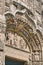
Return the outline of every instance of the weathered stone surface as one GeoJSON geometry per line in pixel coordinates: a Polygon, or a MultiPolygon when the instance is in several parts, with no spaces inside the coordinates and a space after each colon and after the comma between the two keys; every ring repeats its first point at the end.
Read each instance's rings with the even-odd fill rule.
{"type": "Polygon", "coordinates": [[[40,0],[33,0],[35,1],[31,0],[7,0],[3,1],[5,0],[0,0],[0,65],[5,65],[5,56],[6,55],[9,56],[13,57],[14,58],[23,59],[21,60],[28,61],[24,64],[27,65],[29,65],[30,62],[30,65],[33,65],[31,64],[36,65],[41,65],[41,64],[43,61],[42,57],[43,57],[43,47],[42,49],[43,45],[42,47],[43,43],[43,15],[41,19],[41,11],[43,11],[43,0],[42,0],[40,2],[40,0]],[[8,45],[12,47],[10,47],[6,46],[5,48],[5,40],[6,40],[6,44],[10,44],[8,45]],[[5,39],[5,34],[7,31],[8,37],[6,34],[7,40],[5,39]],[[28,54],[27,52],[30,51],[30,56],[28,57],[29,52],[28,54]],[[9,15],[10,12],[11,16],[12,17],[6,15],[9,15]],[[5,54],[4,56],[3,54],[5,49],[5,54]],[[42,1],[42,6],[41,8],[41,2],[42,1]],[[13,49],[16,47],[18,49],[13,49]],[[28,42],[28,46],[27,48],[27,44],[28,42]],[[25,52],[27,53],[23,52],[23,51],[27,51],[25,52]],[[32,57],[32,53],[33,51],[33,55],[32,57]],[[22,36],[19,36],[20,34],[22,36]],[[37,37],[34,36],[37,35],[37,37]],[[38,53],[39,54],[36,53],[37,51],[38,53]],[[5,20],[6,17],[6,22],[5,20]],[[25,23],[24,21],[25,18],[25,23]],[[13,33],[12,31],[13,28],[13,33]],[[41,42],[42,39],[42,44],[41,42]],[[31,47],[31,52],[30,50],[31,47]],[[17,16],[18,14],[18,18],[17,16]],[[7,28],[6,26],[7,24],[7,28]],[[25,42],[24,40],[25,38],[25,42]],[[40,50],[39,48],[40,46],[40,50]],[[3,51],[1,51],[2,49],[3,51]],[[22,51],[20,51],[21,49],[22,51]],[[19,32],[19,35],[18,34],[19,32]],[[41,54],[42,52],[42,55],[41,54]],[[33,57],[35,58],[32,58],[33,57]],[[2,63],[4,64],[1,64],[2,63]]]}
{"type": "Polygon", "coordinates": [[[0,14],[3,14],[4,12],[4,7],[5,3],[4,0],[0,0],[0,14]]]}

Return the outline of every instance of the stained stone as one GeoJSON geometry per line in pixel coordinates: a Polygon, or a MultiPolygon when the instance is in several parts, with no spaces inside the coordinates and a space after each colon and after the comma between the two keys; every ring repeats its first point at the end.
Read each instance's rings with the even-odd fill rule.
{"type": "Polygon", "coordinates": [[[0,14],[3,14],[4,10],[4,0],[0,0],[0,14]]]}
{"type": "MultiPolygon", "coordinates": [[[[34,64],[32,65],[41,65],[41,62],[43,62],[43,48],[42,50],[43,45],[42,47],[43,43],[42,41],[43,41],[42,35],[43,37],[43,12],[42,13],[41,15],[41,10],[43,11],[43,5],[43,0],[0,0],[0,65],[5,65],[5,57],[4,53],[8,52],[9,51],[4,52],[5,46],[5,39],[6,41],[6,45],[7,44],[11,44],[9,45],[11,46],[18,49],[25,51],[27,52],[25,53],[29,52],[30,48],[31,49],[30,53],[27,54],[31,54],[30,55],[28,59],[28,55],[26,55],[23,51],[24,55],[24,57],[21,53],[17,52],[19,51],[15,52],[12,53],[16,53],[15,55],[13,56],[15,56],[17,54],[18,55],[15,57],[16,58],[16,57],[20,58],[22,57],[23,56],[23,58],[24,59],[20,59],[22,60],[25,59],[27,62],[23,65],[29,65],[30,62],[30,64],[30,65],[34,64]],[[5,19],[5,14],[8,14],[6,16],[10,13],[11,14],[11,18],[10,16],[6,17],[6,20],[5,19]],[[9,36],[6,35],[7,38],[8,36],[7,40],[6,40],[5,35],[5,32],[7,34],[6,32],[8,32],[8,35],[9,36]],[[19,24],[22,24],[23,26],[23,28],[21,29],[22,26],[20,25],[19,27],[19,24]],[[36,50],[39,54],[39,56],[36,52],[35,54],[36,50]],[[34,34],[38,35],[37,36],[36,38],[34,34]],[[40,6],[40,5],[42,1],[42,6],[40,6]],[[6,25],[10,25],[7,27],[6,29],[6,25]],[[28,64],[28,61],[26,60],[30,60],[30,61],[28,64]],[[41,16],[42,15],[42,19],[41,21],[41,16]],[[11,31],[13,29],[14,32],[11,31]],[[16,35],[14,33],[18,33],[16,35]],[[13,25],[10,24],[11,22],[12,24],[13,25]],[[9,33],[9,30],[10,32],[12,33],[9,33]],[[20,33],[21,36],[19,36],[20,33]],[[30,41],[31,42],[28,41],[29,39],[30,41]],[[33,52],[33,57],[32,55],[33,52]],[[13,18],[13,22],[12,20],[13,18]],[[8,29],[8,31],[6,30],[8,29]],[[16,28],[16,32],[15,31],[16,28]],[[40,45],[40,49],[39,47],[40,45]],[[40,51],[41,49],[41,53],[40,51]],[[42,58],[40,57],[42,56],[42,58]],[[8,4],[5,4],[6,3],[8,4]],[[29,29],[30,28],[32,29],[29,29]],[[42,52],[42,55],[41,54],[42,52]]],[[[10,56],[14,54],[11,53],[11,55],[10,56]]],[[[9,53],[10,54],[11,50],[9,53]]],[[[9,50],[8,48],[7,50],[9,50]]]]}
{"type": "Polygon", "coordinates": [[[5,0],[0,0],[0,65],[5,65],[4,62],[5,64],[4,60],[5,56],[4,55],[4,51],[5,39],[5,30],[6,26],[5,19],[4,14],[3,16],[4,10],[5,0]]]}

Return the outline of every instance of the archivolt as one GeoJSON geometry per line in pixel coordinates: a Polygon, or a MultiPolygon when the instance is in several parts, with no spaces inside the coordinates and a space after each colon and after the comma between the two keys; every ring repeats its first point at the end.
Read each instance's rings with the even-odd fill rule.
{"type": "MultiPolygon", "coordinates": [[[[16,16],[15,17],[11,14],[9,12],[8,14],[5,14],[6,17],[7,28],[6,28],[6,31],[11,31],[11,32],[17,33],[19,35],[24,38],[23,38],[30,49],[30,50],[33,50],[33,51],[40,50],[39,45],[40,45],[39,39],[37,37],[35,37],[35,34],[34,35],[33,28],[31,26],[28,21],[30,20],[28,20],[28,21],[26,20],[25,22],[25,19],[24,20],[22,16],[21,17],[18,16],[18,17],[16,16]],[[37,39],[38,39],[38,42],[37,42],[37,39]],[[26,21],[27,21],[27,22],[26,21]],[[28,22],[28,23],[27,22],[28,22]],[[36,38],[37,38],[37,39],[36,38]]],[[[36,35],[37,36],[37,34],[36,35]]]]}

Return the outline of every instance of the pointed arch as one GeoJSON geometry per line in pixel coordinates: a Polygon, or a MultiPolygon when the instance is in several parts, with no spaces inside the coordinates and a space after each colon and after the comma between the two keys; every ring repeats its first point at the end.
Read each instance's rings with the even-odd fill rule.
{"type": "MultiPolygon", "coordinates": [[[[18,17],[16,16],[15,17],[13,15],[9,13],[5,14],[5,16],[7,16],[8,17],[8,19],[6,18],[6,22],[7,22],[7,31],[11,31],[11,32],[17,33],[18,35],[20,35],[21,37],[23,37],[24,40],[24,39],[30,50],[30,51],[33,50],[34,51],[34,50],[40,50],[39,46],[38,46],[37,39],[36,39],[37,37],[35,38],[35,35],[33,30],[33,27],[31,25],[29,25],[29,22],[28,23],[25,21],[25,19],[23,19],[22,17],[20,17],[19,16],[18,17]],[[12,18],[12,20],[11,19],[9,19],[9,16],[12,16],[10,18],[12,18]],[[7,21],[9,19],[9,21],[7,21]],[[9,21],[11,21],[9,22],[9,21]],[[12,22],[13,21],[13,22],[12,22]]],[[[39,40],[38,40],[39,41],[39,40]]],[[[40,42],[39,42],[40,43],[40,42]]]]}

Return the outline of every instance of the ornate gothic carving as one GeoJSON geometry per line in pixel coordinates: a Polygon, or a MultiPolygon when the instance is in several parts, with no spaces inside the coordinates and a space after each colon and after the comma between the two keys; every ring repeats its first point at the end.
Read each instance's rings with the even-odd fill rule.
{"type": "Polygon", "coordinates": [[[26,43],[23,39],[23,38],[18,35],[15,33],[16,34],[9,32],[6,34],[6,39],[7,43],[6,44],[10,45],[19,49],[23,50],[28,51],[28,47],[26,43]]]}
{"type": "MultiPolygon", "coordinates": [[[[42,31],[42,27],[43,25],[41,21],[41,13],[40,12],[42,11],[40,10],[41,8],[40,8],[40,3],[41,1],[40,0],[34,0],[34,1],[33,0],[18,0],[16,1],[16,0],[5,0],[5,3],[4,3],[4,0],[0,0],[0,14],[3,14],[3,15],[0,15],[0,51],[4,50],[5,40],[6,40],[6,44],[7,44],[13,47],[20,49],[20,50],[29,51],[31,49],[31,51],[35,51],[33,52],[33,56],[32,57],[29,57],[30,63],[31,63],[31,61],[35,61],[33,62],[33,65],[36,65],[37,64],[38,65],[38,63],[36,61],[39,61],[39,64],[42,64],[40,63],[41,60],[40,60],[41,59],[41,53],[40,50],[41,50],[41,43],[42,43],[42,41],[40,42],[40,41],[37,35],[37,31],[36,31],[38,29],[39,31],[41,31],[41,34],[43,31],[42,31]],[[4,20],[5,18],[2,16],[5,15],[6,18],[6,23],[5,20],[4,20]],[[5,13],[3,14],[5,8],[5,13]],[[6,39],[5,39],[5,35],[6,35],[6,39]],[[36,53],[36,51],[39,53],[36,53]],[[31,59],[33,57],[33,60],[31,59]],[[6,27],[6,25],[8,26],[6,27]],[[4,8],[4,7],[6,7],[4,8]],[[5,34],[5,33],[7,33],[5,34]],[[4,5],[5,5],[5,6],[4,5]],[[4,6],[4,7],[3,7],[4,6]],[[40,30],[39,29],[40,29],[40,30]],[[6,30],[6,31],[5,31],[6,30]],[[36,34],[36,35],[35,34],[36,34]],[[29,47],[29,48],[28,47],[29,47]],[[35,52],[35,53],[34,52],[35,52]]],[[[2,57],[3,55],[1,55],[1,53],[0,53],[0,58],[1,58],[0,64],[2,63],[2,57]]],[[[28,62],[25,63],[25,65],[29,65],[28,62]]],[[[42,2],[42,5],[43,5],[43,2],[42,2]]],[[[42,8],[43,9],[43,7],[42,8]]]]}
{"type": "MultiPolygon", "coordinates": [[[[6,33],[7,31],[10,31],[10,32],[14,33],[14,34],[17,33],[19,36],[23,37],[24,40],[25,40],[26,43],[29,47],[32,47],[33,50],[37,50],[37,49],[40,50],[39,48],[41,47],[39,45],[40,45],[40,43],[36,36],[35,36],[33,29],[32,29],[33,27],[31,28],[32,25],[31,24],[28,24],[29,23],[27,19],[23,18],[23,15],[22,16],[20,14],[18,15],[17,13],[15,17],[12,14],[8,13],[5,16],[6,16],[6,23],[7,23],[7,27],[6,27],[6,33]],[[35,44],[33,45],[33,44],[35,44]],[[25,21],[26,20],[26,21],[25,21]],[[27,21],[27,22],[26,21],[27,21]],[[31,25],[31,26],[30,25],[31,25]],[[37,39],[37,40],[36,40],[37,39]],[[39,44],[39,45],[38,45],[39,44]]],[[[20,43],[21,43],[21,40],[20,40],[20,43]]],[[[9,41],[12,42],[12,41],[9,41]]],[[[22,46],[22,45],[21,46],[22,46]]]]}

